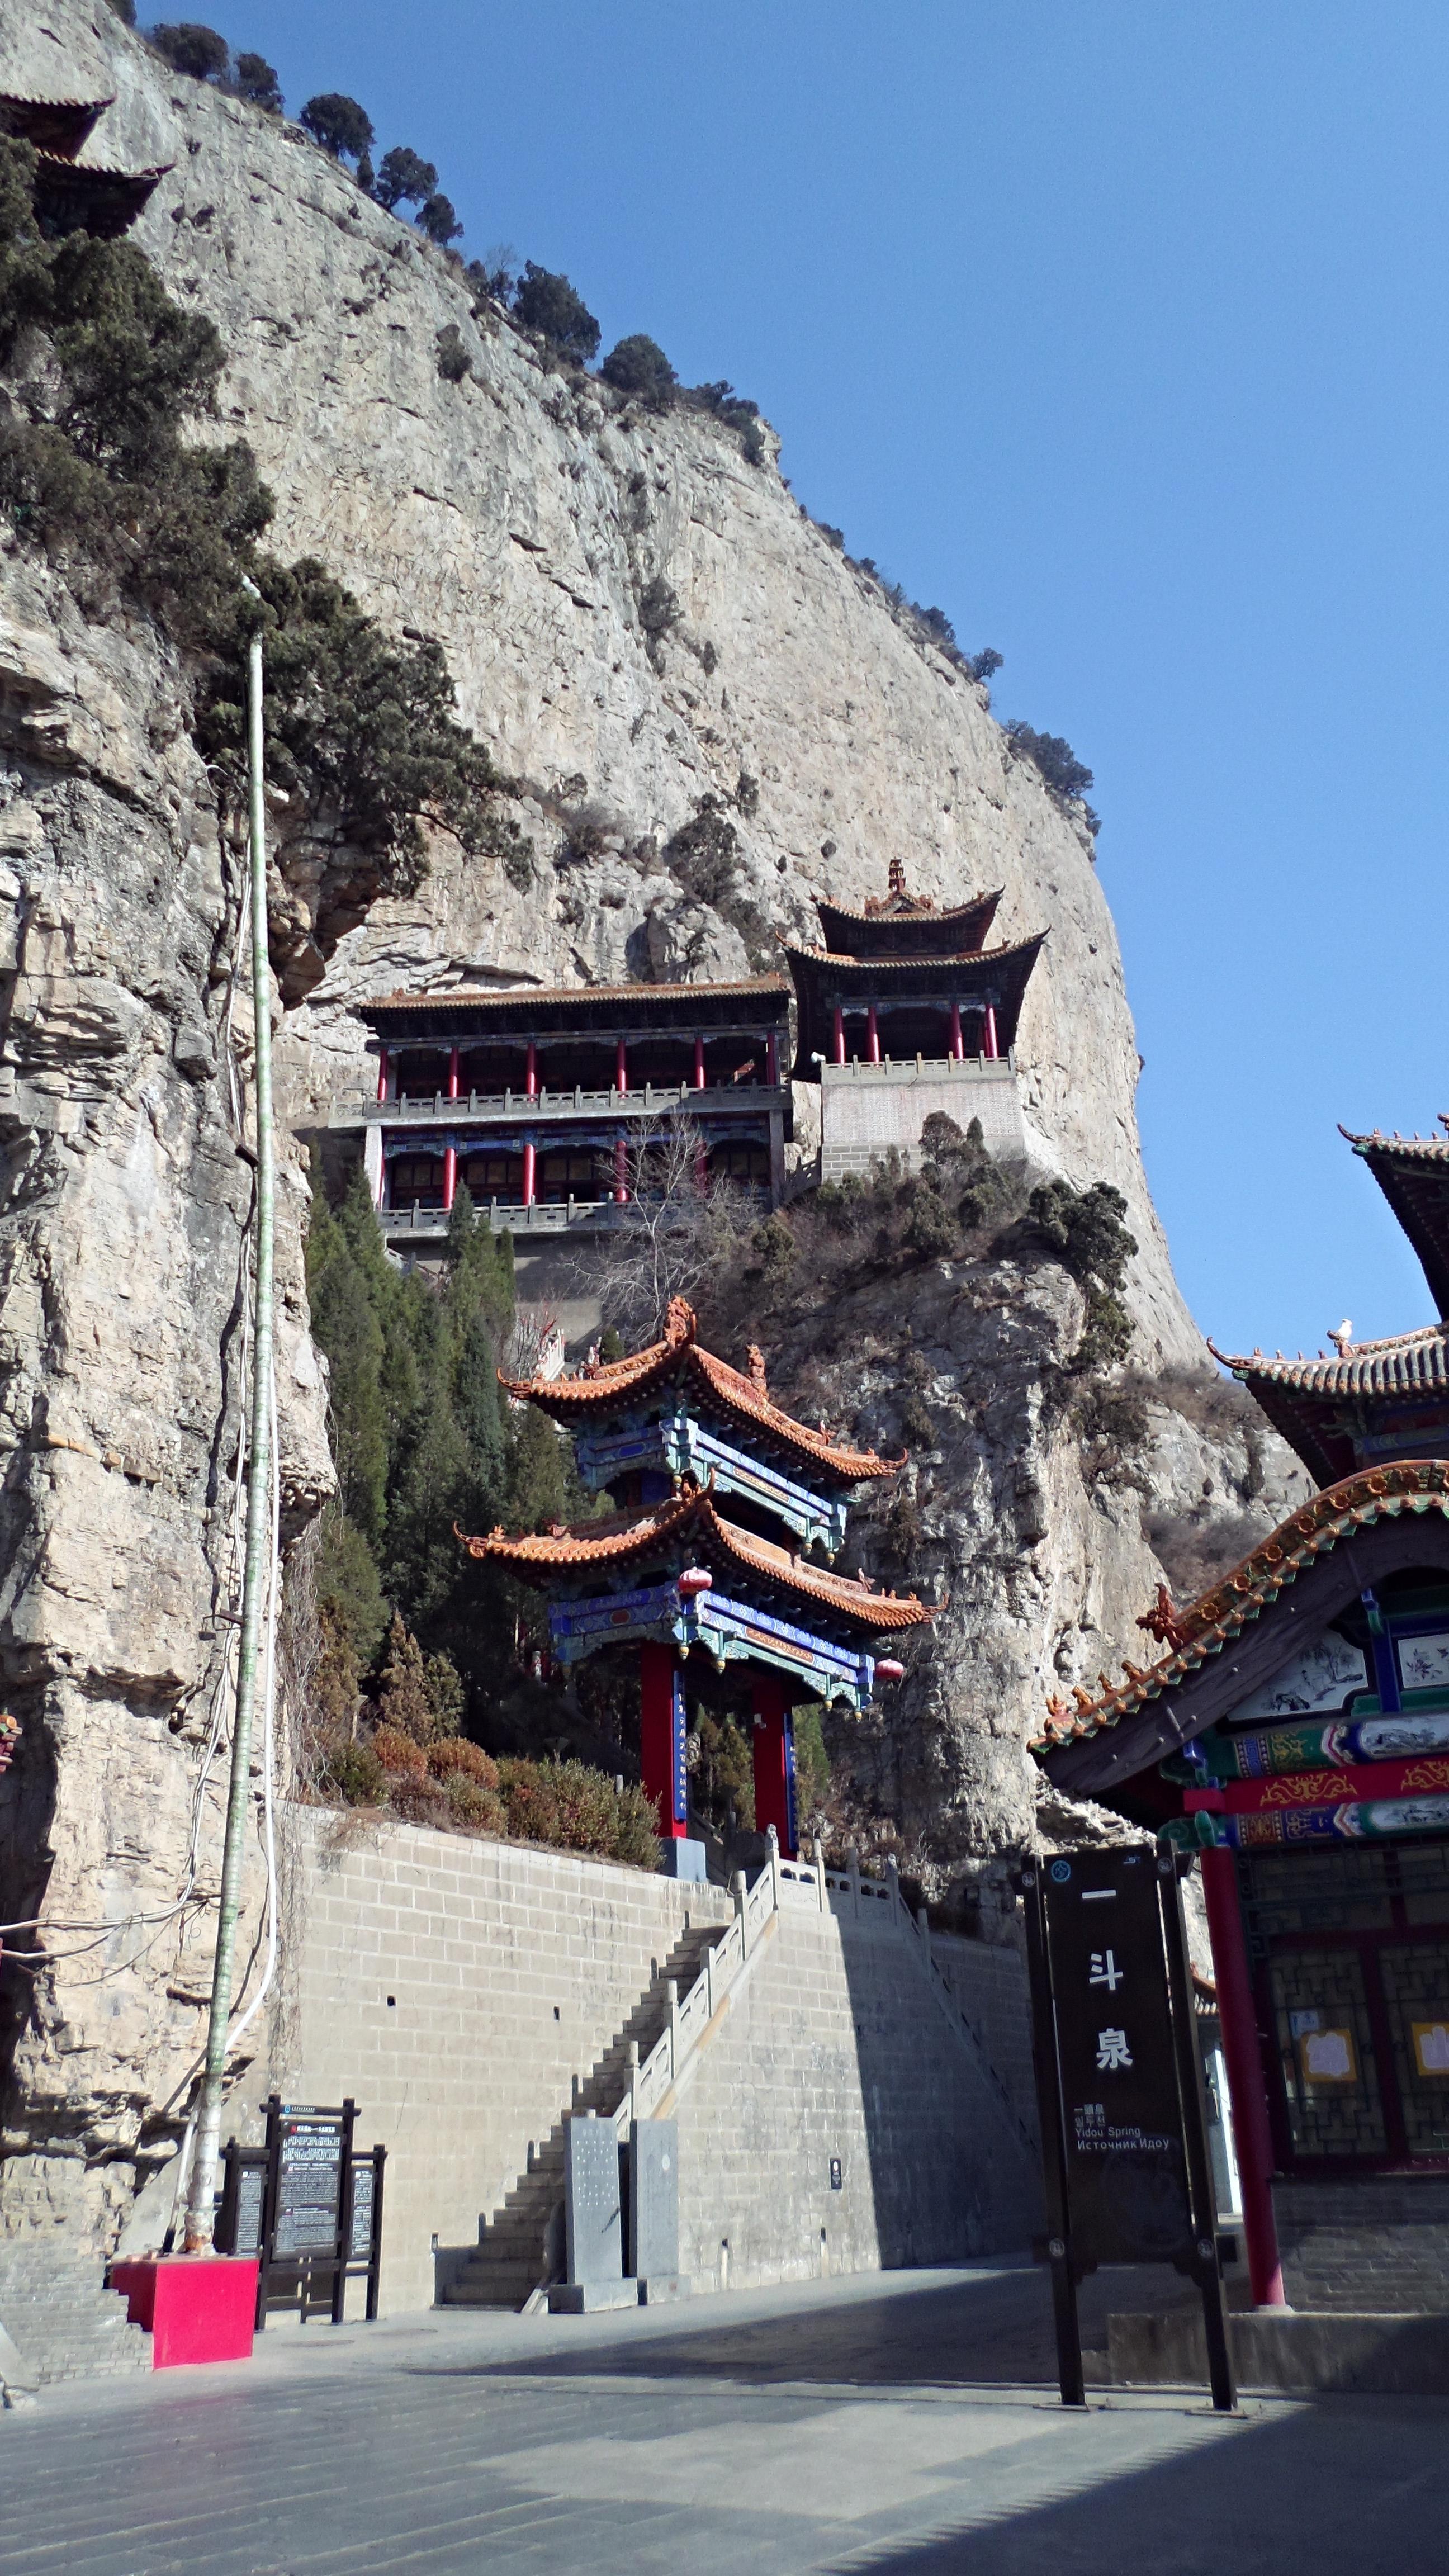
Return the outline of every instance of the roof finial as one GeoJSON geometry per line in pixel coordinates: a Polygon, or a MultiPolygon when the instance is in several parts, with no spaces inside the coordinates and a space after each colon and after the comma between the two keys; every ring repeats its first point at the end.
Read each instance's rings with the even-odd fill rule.
{"type": "Polygon", "coordinates": [[[664,1340],[670,1348],[681,1348],[694,1341],[697,1327],[694,1309],[682,1296],[676,1295],[669,1300],[666,1312],[664,1340]]]}
{"type": "Polygon", "coordinates": [[[904,864],[900,857],[892,857],[889,863],[888,874],[888,889],[890,896],[904,898],[907,893],[904,864]]]}
{"type": "Polygon", "coordinates": [[[1336,1349],[1340,1359],[1345,1358],[1352,1346],[1352,1324],[1350,1319],[1345,1317],[1338,1328],[1328,1331],[1327,1338],[1336,1349]]]}
{"type": "Polygon", "coordinates": [[[763,1400],[768,1400],[768,1390],[765,1358],[759,1346],[752,1344],[747,1347],[747,1371],[752,1388],[763,1400]]]}

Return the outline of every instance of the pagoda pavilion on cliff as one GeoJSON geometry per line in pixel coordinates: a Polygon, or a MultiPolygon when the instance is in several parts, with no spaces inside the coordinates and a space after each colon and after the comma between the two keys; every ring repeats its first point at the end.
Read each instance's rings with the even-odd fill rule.
{"type": "Polygon", "coordinates": [[[688,1694],[729,1705],[744,1700],[752,1718],[756,1825],[774,1829],[785,1855],[797,1849],[791,1708],[801,1701],[825,1701],[859,1712],[871,1706],[877,1682],[899,1678],[902,1666],[873,1648],[929,1621],[930,1609],[834,1571],[849,1495],[861,1483],[895,1474],[900,1466],[798,1422],[771,1402],[758,1350],[743,1373],[701,1348],[691,1307],[672,1299],[662,1339],[620,1361],[589,1364],[572,1376],[504,1384],[510,1396],[536,1404],[574,1434],[579,1471],[591,1491],[607,1490],[616,1507],[608,1516],[531,1535],[467,1537],[467,1549],[547,1594],[553,1654],[565,1668],[603,1651],[638,1656],[643,1784],[660,1818],[666,1867],[679,1876],[702,1876],[703,1846],[689,1836],[685,1749],[688,1694]]]}
{"type": "Polygon", "coordinates": [[[33,99],[0,92],[0,134],[31,144],[36,152],[33,198],[42,233],[55,240],[82,229],[93,237],[111,239],[122,235],[143,211],[170,163],[127,172],[77,159],[114,97],[91,101],[33,99]]]}
{"type": "Polygon", "coordinates": [[[1152,1664],[1050,1705],[1037,1756],[1064,1791],[1112,1800],[1200,1850],[1255,2300],[1292,2304],[1386,2310],[1444,2306],[1432,2276],[1449,2250],[1449,1319],[1449,1139],[1351,1136],[1419,1254],[1441,1321],[1397,1337],[1356,1344],[1346,1323],[1315,1359],[1250,1354],[1225,1360],[1324,1488],[1220,1583],[1185,1609],[1163,1595],[1140,1622],[1163,1649],[1152,1664]]]}
{"type": "Polygon", "coordinates": [[[1013,1058],[1019,1016],[1045,934],[993,948],[985,946],[1001,895],[995,891],[945,912],[907,891],[903,864],[891,862],[887,897],[869,900],[862,914],[817,899],[824,946],[785,950],[796,993],[798,1032],[793,1078],[821,1085],[821,1180],[862,1173],[892,1148],[909,1163],[928,1115],[944,1111],[963,1129],[978,1118],[988,1150],[1011,1159],[1025,1154],[1013,1058]]]}

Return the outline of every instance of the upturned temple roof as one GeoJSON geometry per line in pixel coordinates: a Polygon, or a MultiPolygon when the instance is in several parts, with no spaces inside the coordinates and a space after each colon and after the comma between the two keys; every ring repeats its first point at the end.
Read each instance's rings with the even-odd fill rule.
{"type": "Polygon", "coordinates": [[[1248,1388],[1263,1411],[1322,1484],[1349,1473],[1354,1459],[1350,1430],[1338,1427],[1335,1416],[1380,1405],[1395,1407],[1449,1395],[1449,1324],[1439,1324],[1396,1336],[1354,1345],[1344,1341],[1337,1356],[1316,1358],[1224,1354],[1209,1340],[1213,1356],[1248,1388]]]}
{"type": "Polygon", "coordinates": [[[832,1573],[723,1518],[707,1490],[689,1486],[668,1501],[581,1524],[556,1524],[541,1533],[510,1537],[499,1527],[486,1537],[457,1535],[473,1558],[498,1563],[521,1579],[547,1589],[562,1573],[619,1572],[678,1552],[682,1547],[727,1575],[746,1576],[826,1612],[865,1634],[901,1630],[929,1622],[934,1613],[915,1597],[875,1592],[864,1582],[832,1573]]]}
{"type": "Polygon", "coordinates": [[[419,1021],[464,1034],[470,1021],[491,1035],[500,1023],[511,1020],[518,1032],[609,1029],[628,1023],[675,1028],[735,1025],[754,1017],[768,1024],[784,1025],[791,989],[782,974],[725,982],[563,987],[459,987],[423,992],[398,991],[353,1005],[358,1016],[383,1037],[410,1032],[419,1021]]]}
{"type": "Polygon", "coordinates": [[[835,1485],[843,1487],[897,1473],[906,1459],[886,1460],[873,1451],[859,1452],[835,1440],[823,1427],[814,1430],[790,1416],[769,1399],[762,1362],[756,1353],[748,1375],[698,1345],[696,1315],[685,1299],[677,1297],[669,1301],[664,1338],[616,1362],[594,1362],[573,1376],[517,1382],[499,1378],[509,1395],[531,1402],[574,1429],[681,1379],[691,1381],[698,1394],[766,1440],[790,1452],[835,1485]]]}
{"type": "Polygon", "coordinates": [[[33,187],[34,206],[43,232],[53,237],[84,229],[97,238],[117,238],[138,218],[169,164],[128,171],[78,161],[76,157],[113,100],[35,99],[0,92],[0,133],[30,143],[38,154],[33,187]]]}
{"type": "MultiPolygon", "coordinates": [[[[1421,1263],[1439,1316],[1449,1316],[1449,1135],[1405,1138],[1376,1131],[1358,1135],[1342,1127],[1340,1131],[1367,1163],[1421,1263]]],[[[1441,1125],[1449,1126],[1449,1120],[1441,1116],[1441,1125]]]]}
{"type": "Polygon", "coordinates": [[[1050,1698],[1042,1731],[1031,1740],[1031,1750],[1041,1753],[1092,1737],[1186,1680],[1275,1602],[1304,1569],[1351,1534],[1387,1518],[1434,1513],[1449,1519],[1449,1461],[1401,1461],[1352,1475],[1313,1497],[1247,1556],[1235,1570],[1185,1608],[1175,1608],[1163,1587],[1154,1608],[1137,1622],[1168,1650],[1146,1668],[1124,1662],[1125,1679],[1115,1684],[1102,1672],[1097,1693],[1076,1687],[1070,1699],[1050,1698]]]}
{"type": "Polygon", "coordinates": [[[114,93],[97,100],[59,99],[34,99],[0,91],[0,133],[24,141],[57,158],[70,161],[85,144],[104,112],[114,103],[114,93]]]}
{"type": "Polygon", "coordinates": [[[972,897],[964,905],[938,911],[928,898],[913,897],[895,887],[887,897],[867,902],[864,912],[855,912],[817,897],[816,904],[827,952],[863,958],[957,956],[981,950],[1001,899],[1000,889],[972,897]]]}

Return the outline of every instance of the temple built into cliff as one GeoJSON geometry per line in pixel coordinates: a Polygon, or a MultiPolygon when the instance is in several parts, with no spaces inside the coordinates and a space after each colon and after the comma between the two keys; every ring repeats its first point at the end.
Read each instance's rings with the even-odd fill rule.
{"type": "Polygon", "coordinates": [[[169,164],[126,171],[78,159],[114,97],[91,100],[39,100],[0,92],[0,133],[31,145],[37,156],[32,196],[42,231],[53,240],[81,230],[97,238],[114,239],[126,232],[144,210],[169,164]]]}
{"type": "Polygon", "coordinates": [[[1023,1000],[1046,933],[991,949],[985,945],[1001,898],[998,890],[944,911],[908,891],[902,862],[890,865],[888,894],[856,914],[817,898],[823,946],[785,948],[797,1002],[796,1081],[819,1083],[821,1092],[821,1179],[828,1181],[862,1173],[892,1150],[909,1164],[928,1116],[943,1111],[964,1128],[976,1117],[989,1151],[1012,1158],[1025,1154],[1013,1053],[1023,1000]]]}
{"type": "Polygon", "coordinates": [[[364,1107],[340,1104],[332,1123],[358,1136],[384,1233],[398,1250],[436,1248],[461,1187],[493,1225],[536,1241],[606,1231],[619,1205],[651,1186],[650,1165],[671,1125],[687,1119],[700,1179],[725,1179],[767,1209],[779,1203],[793,1131],[792,1081],[820,1088],[822,1142],[817,1178],[862,1174],[893,1151],[908,1165],[930,1114],[944,1110],[964,1130],[976,1118],[988,1150],[1011,1159],[1025,1154],[1013,1052],[1025,993],[1046,934],[987,948],[999,892],[944,911],[907,891],[903,864],[891,862],[888,893],[857,915],[819,899],[823,947],[785,947],[789,973],[731,982],[396,992],[358,1006],[376,1057],[376,1098],[364,1107]],[[793,984],[797,1028],[791,1062],[790,999],[793,984]]]}

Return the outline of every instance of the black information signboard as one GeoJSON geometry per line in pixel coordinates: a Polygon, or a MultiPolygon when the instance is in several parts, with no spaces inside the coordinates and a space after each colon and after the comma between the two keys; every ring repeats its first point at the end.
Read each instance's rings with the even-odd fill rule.
{"type": "Polygon", "coordinates": [[[1035,1864],[1023,1873],[1049,2229],[1046,2251],[1051,2263],[1063,2403],[1085,2403],[1075,2287],[1099,2265],[1163,2262],[1195,2279],[1202,2291],[1214,2405],[1234,2405],[1203,2091],[1176,1857],[1141,1851],[1073,1853],[1035,1864]]]}
{"type": "Polygon", "coordinates": [[[303,2321],[324,2310],[335,2324],[344,2322],[346,2281],[365,2276],[368,2321],[376,2320],[378,2309],[385,2148],[375,2147],[358,2157],[352,2148],[357,2106],[350,2098],[338,2107],[283,2103],[276,2095],[268,2099],[266,2147],[248,2150],[231,2140],[223,2151],[224,2181],[214,2235],[220,2251],[259,2256],[256,2326],[262,2329],[269,2309],[297,2309],[303,2321]]]}

